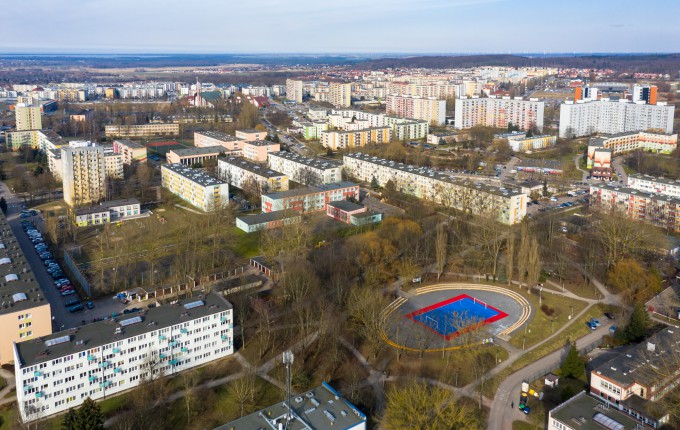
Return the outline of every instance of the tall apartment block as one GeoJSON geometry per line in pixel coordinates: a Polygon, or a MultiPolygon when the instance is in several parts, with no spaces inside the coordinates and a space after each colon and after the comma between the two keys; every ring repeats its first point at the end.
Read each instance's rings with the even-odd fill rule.
{"type": "Polygon", "coordinates": [[[483,184],[451,177],[447,175],[428,168],[407,165],[359,153],[354,153],[343,156],[343,163],[346,174],[351,178],[367,182],[377,181],[380,186],[384,186],[388,181],[392,181],[398,191],[461,210],[467,213],[497,215],[500,222],[508,224],[514,224],[520,222],[526,214],[527,195],[518,190],[483,184]]]}
{"type": "Polygon", "coordinates": [[[422,120],[438,125],[442,125],[445,123],[446,101],[433,98],[424,98],[411,96],[395,95],[388,95],[386,103],[386,110],[388,114],[404,117],[422,120]]]}
{"type": "Polygon", "coordinates": [[[233,354],[233,310],[231,304],[218,295],[212,293],[205,296],[183,299],[174,304],[161,306],[60,332],[34,340],[14,344],[13,351],[19,411],[25,423],[77,407],[87,398],[98,400],[133,388],[146,380],[164,375],[172,375],[233,354]]]}
{"type": "Polygon", "coordinates": [[[674,106],[661,102],[654,104],[649,104],[621,99],[615,102],[607,98],[598,100],[573,102],[569,100],[560,106],[559,136],[564,138],[585,136],[596,133],[611,134],[640,131],[649,131],[671,134],[673,129],[674,106]]]}
{"type": "Polygon", "coordinates": [[[342,163],[332,160],[328,160],[316,158],[308,158],[292,152],[277,152],[268,154],[268,164],[271,169],[282,173],[286,175],[291,179],[305,185],[317,185],[338,182],[342,180],[342,163]]]}
{"type": "Polygon", "coordinates": [[[642,102],[646,104],[654,105],[657,104],[657,95],[658,91],[657,86],[653,85],[634,85],[632,92],[632,102],[642,102]]]}
{"type": "Polygon", "coordinates": [[[106,170],[104,148],[84,141],[83,146],[66,146],[61,148],[62,175],[64,199],[67,204],[72,207],[95,203],[104,199],[106,188],[106,170]]]}
{"type": "Polygon", "coordinates": [[[345,108],[351,106],[351,83],[337,82],[330,82],[329,89],[329,102],[334,106],[338,108],[345,108]]]}
{"type": "Polygon", "coordinates": [[[220,181],[208,175],[199,169],[195,169],[179,164],[165,164],[161,166],[162,186],[174,194],[198,208],[206,212],[229,205],[229,186],[226,182],[220,181]]]}
{"type": "Polygon", "coordinates": [[[286,97],[288,100],[292,100],[298,103],[303,103],[303,91],[304,83],[302,80],[288,79],[286,81],[286,97]]]}
{"type": "Polygon", "coordinates": [[[32,130],[38,130],[42,129],[41,112],[40,106],[36,106],[20,103],[15,106],[16,129],[17,131],[32,130]]]}
{"type": "Polygon", "coordinates": [[[26,258],[4,215],[0,212],[0,230],[2,234],[0,241],[0,275],[3,281],[2,289],[3,293],[2,306],[0,306],[0,327],[2,327],[2,336],[0,336],[0,364],[8,364],[14,362],[13,344],[17,342],[34,340],[52,333],[52,317],[50,305],[44,296],[31,267],[26,258]]]}
{"type": "Polygon", "coordinates": [[[455,100],[455,112],[454,117],[456,129],[466,129],[476,126],[482,126],[500,128],[506,128],[511,123],[523,130],[528,130],[535,127],[542,131],[544,120],[544,103],[536,99],[526,100],[508,97],[496,98],[492,96],[488,98],[468,97],[461,97],[455,100]]]}

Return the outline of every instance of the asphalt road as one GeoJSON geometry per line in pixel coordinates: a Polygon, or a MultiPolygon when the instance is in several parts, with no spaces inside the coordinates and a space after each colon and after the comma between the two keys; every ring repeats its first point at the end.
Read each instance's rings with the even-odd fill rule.
{"type": "MultiPolygon", "coordinates": [[[[113,312],[120,313],[125,307],[120,301],[107,298],[95,301],[95,308],[91,310],[87,309],[78,313],[72,314],[65,308],[65,304],[77,295],[63,297],[55,286],[52,278],[47,272],[44,264],[35,251],[33,244],[21,227],[20,218],[21,205],[23,202],[11,193],[4,183],[0,183],[0,196],[4,197],[8,205],[8,210],[6,216],[11,228],[35,275],[37,281],[51,306],[54,332],[82,325],[84,321],[89,323],[95,318],[109,315],[113,312]]],[[[60,256],[60,251],[51,246],[50,251],[56,256],[60,256]]],[[[36,225],[41,226],[38,217],[33,217],[36,225]]]]}

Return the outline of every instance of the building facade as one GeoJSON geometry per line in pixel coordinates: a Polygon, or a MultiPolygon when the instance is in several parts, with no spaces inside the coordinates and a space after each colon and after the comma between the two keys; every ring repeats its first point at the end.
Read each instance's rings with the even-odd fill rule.
{"type": "Polygon", "coordinates": [[[236,217],[236,227],[247,233],[249,233],[276,228],[299,223],[302,219],[301,215],[297,212],[290,210],[282,210],[250,215],[247,215],[236,217]]]}
{"type": "Polygon", "coordinates": [[[506,97],[498,98],[491,96],[487,98],[469,97],[459,97],[455,102],[454,124],[456,129],[467,129],[476,126],[482,126],[500,128],[507,128],[509,123],[523,130],[535,129],[542,130],[544,121],[544,103],[536,99],[524,100],[518,97],[514,98],[506,97]]]}
{"type": "Polygon", "coordinates": [[[493,186],[455,178],[423,167],[411,166],[359,153],[345,155],[342,162],[347,176],[369,183],[376,182],[381,186],[385,186],[390,180],[398,191],[477,215],[497,215],[500,222],[508,224],[514,224],[520,222],[526,215],[527,196],[519,190],[509,189],[499,186],[493,186]]]}
{"type": "Polygon", "coordinates": [[[129,218],[138,217],[141,213],[141,206],[139,200],[131,199],[115,200],[101,203],[97,206],[75,210],[75,224],[80,227],[123,221],[129,218]]]}
{"type": "Polygon", "coordinates": [[[285,191],[289,189],[289,179],[287,175],[274,170],[241,158],[230,157],[218,158],[218,175],[219,179],[225,181],[231,186],[242,189],[252,186],[256,187],[262,193],[285,191]]]}
{"type": "Polygon", "coordinates": [[[167,189],[172,193],[196,207],[206,212],[225,207],[229,202],[229,185],[225,182],[220,181],[208,175],[199,169],[195,169],[179,164],[166,164],[161,166],[162,186],[167,189]]]}
{"type": "Polygon", "coordinates": [[[338,182],[342,180],[342,163],[332,160],[328,160],[316,158],[308,158],[293,152],[272,152],[268,154],[268,164],[271,169],[283,173],[293,180],[304,185],[317,185],[338,182]]]}
{"type": "Polygon", "coordinates": [[[403,117],[427,121],[429,124],[442,125],[445,123],[446,101],[431,97],[426,98],[420,97],[396,95],[392,94],[387,96],[386,105],[386,110],[388,114],[403,117]]]}
{"type": "Polygon", "coordinates": [[[224,146],[211,146],[209,147],[199,147],[176,149],[169,150],[165,157],[168,164],[181,164],[187,166],[191,166],[197,164],[203,164],[208,160],[216,160],[220,154],[224,152],[224,146]]]}
{"type": "Polygon", "coordinates": [[[177,136],[180,132],[180,123],[151,123],[153,124],[131,125],[105,125],[105,136],[108,137],[135,138],[146,137],[154,137],[177,136]]]}
{"type": "Polygon", "coordinates": [[[145,146],[129,140],[123,139],[113,140],[113,151],[117,154],[121,154],[123,163],[127,165],[137,162],[147,162],[147,150],[145,146]]]}
{"type": "Polygon", "coordinates": [[[269,153],[280,151],[280,144],[274,142],[263,140],[257,140],[253,141],[245,141],[243,144],[242,154],[244,158],[257,162],[265,163],[267,160],[269,153]]]}
{"type": "Polygon", "coordinates": [[[666,154],[670,154],[677,148],[678,138],[678,134],[670,134],[639,131],[641,132],[630,132],[593,138],[589,139],[589,146],[588,150],[589,154],[596,149],[606,149],[611,151],[613,156],[632,151],[641,150],[666,154]]]}
{"type": "Polygon", "coordinates": [[[235,130],[235,138],[246,141],[261,141],[266,139],[268,132],[266,131],[262,131],[254,129],[244,129],[240,130],[235,130]]]}
{"type": "Polygon", "coordinates": [[[392,129],[389,127],[372,127],[353,131],[327,131],[321,133],[321,142],[324,147],[329,148],[333,150],[365,146],[371,144],[388,144],[392,139],[392,129]]]}
{"type": "Polygon", "coordinates": [[[231,304],[215,293],[199,298],[183,299],[172,305],[161,306],[118,317],[108,321],[92,323],[73,329],[59,332],[36,341],[14,343],[15,373],[19,411],[25,423],[77,407],[88,397],[96,400],[128,390],[151,378],[174,374],[231,355],[233,351],[233,312],[231,304]]]}
{"type": "Polygon", "coordinates": [[[70,146],[75,143],[61,148],[61,154],[63,193],[65,202],[72,207],[97,203],[105,198],[106,186],[106,169],[104,148],[88,142],[83,142],[76,146],[70,146]]]}
{"type": "Polygon", "coordinates": [[[329,87],[329,102],[334,106],[338,108],[345,108],[351,106],[351,83],[339,82],[330,82],[329,87]]]}
{"type": "Polygon", "coordinates": [[[223,146],[226,151],[238,151],[242,150],[242,145],[243,141],[233,136],[223,133],[215,131],[203,131],[199,132],[194,132],[194,147],[208,147],[223,146]]]}
{"type": "Polygon", "coordinates": [[[567,101],[560,106],[559,136],[565,138],[587,136],[595,133],[610,134],[615,134],[640,131],[650,131],[656,133],[672,134],[675,106],[659,102],[655,105],[640,103],[634,103],[628,100],[609,101],[611,100],[604,98],[600,100],[571,102],[567,101]]]}
{"type": "Polygon", "coordinates": [[[16,129],[17,131],[34,130],[38,130],[42,129],[41,110],[40,106],[37,106],[21,103],[15,106],[16,129]]]}
{"type": "Polygon", "coordinates": [[[300,80],[290,79],[286,79],[286,99],[294,101],[297,103],[302,103],[304,94],[304,82],[300,80]]]}
{"type": "Polygon", "coordinates": [[[359,186],[350,182],[337,182],[339,183],[326,184],[318,186],[309,186],[271,194],[263,194],[261,198],[262,205],[262,212],[285,211],[294,211],[301,214],[314,212],[325,211],[326,207],[329,202],[344,200],[350,198],[358,201],[359,197],[359,186]]]}
{"type": "Polygon", "coordinates": [[[525,132],[515,132],[511,133],[507,133],[494,135],[494,139],[506,139],[511,148],[515,152],[531,152],[537,150],[547,149],[556,145],[557,136],[545,135],[540,135],[527,137],[525,132]]]}

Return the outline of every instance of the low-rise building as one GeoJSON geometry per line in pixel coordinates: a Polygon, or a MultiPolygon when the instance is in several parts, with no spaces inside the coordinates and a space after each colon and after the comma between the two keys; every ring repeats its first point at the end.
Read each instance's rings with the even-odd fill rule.
{"type": "Polygon", "coordinates": [[[456,142],[458,134],[454,132],[443,132],[439,133],[431,133],[427,134],[426,140],[428,144],[433,145],[448,144],[456,142]]]}
{"type": "Polygon", "coordinates": [[[218,177],[232,186],[242,189],[250,187],[255,187],[262,193],[285,191],[289,189],[289,180],[287,175],[276,171],[242,158],[228,157],[222,157],[218,159],[218,177]]]}
{"type": "Polygon", "coordinates": [[[217,160],[218,156],[224,152],[224,146],[211,146],[209,147],[199,147],[176,149],[171,149],[166,155],[166,161],[170,164],[180,164],[190,166],[197,164],[204,164],[206,160],[217,160]]]}
{"type": "Polygon", "coordinates": [[[235,130],[235,138],[246,141],[258,141],[265,140],[267,135],[267,131],[262,131],[254,129],[244,129],[240,130],[235,130]]]}
{"type": "Polygon", "coordinates": [[[546,175],[561,175],[563,172],[562,164],[556,160],[534,159],[524,158],[515,169],[519,172],[543,174],[546,175]]]}
{"type": "Polygon", "coordinates": [[[590,139],[588,145],[588,154],[587,167],[592,168],[596,152],[604,150],[609,150],[613,156],[637,150],[641,150],[659,153],[669,154],[677,148],[678,138],[677,134],[654,133],[642,131],[638,132],[621,133],[613,135],[608,135],[590,139]]]}
{"type": "Polygon", "coordinates": [[[350,182],[340,182],[336,183],[317,186],[309,186],[271,194],[263,194],[261,198],[262,205],[262,212],[268,212],[286,210],[292,210],[302,214],[307,213],[325,211],[327,204],[334,201],[347,200],[348,198],[359,199],[359,186],[350,182]]]}
{"type": "Polygon", "coordinates": [[[281,429],[285,425],[288,416],[292,415],[292,419],[288,424],[288,429],[297,430],[332,430],[336,429],[351,430],[365,430],[367,420],[365,415],[330,386],[325,381],[322,385],[304,393],[293,396],[289,409],[282,401],[264,409],[230,422],[213,430],[221,430],[281,429]]]}
{"type": "Polygon", "coordinates": [[[342,163],[334,160],[315,158],[308,158],[293,152],[281,152],[272,152],[268,154],[268,164],[271,169],[281,172],[293,180],[304,185],[317,185],[338,182],[342,180],[342,163]]]}
{"type": "Polygon", "coordinates": [[[242,150],[243,141],[234,136],[229,135],[218,131],[203,131],[199,132],[194,132],[194,145],[197,147],[208,147],[223,146],[225,151],[225,152],[240,151],[242,150]]]}
{"type": "Polygon", "coordinates": [[[150,123],[152,124],[130,125],[105,125],[105,134],[106,138],[113,137],[130,138],[149,137],[176,136],[180,134],[180,127],[179,123],[150,123]]]}
{"type": "Polygon", "coordinates": [[[224,207],[229,204],[229,185],[210,176],[200,169],[195,169],[179,164],[166,164],[161,166],[162,182],[162,186],[174,194],[198,208],[204,211],[210,211],[224,207]]]}
{"type": "Polygon", "coordinates": [[[549,148],[555,146],[557,141],[557,136],[545,135],[528,136],[523,132],[514,132],[510,133],[506,133],[494,135],[494,139],[506,139],[514,152],[529,152],[549,148]]]}
{"type": "Polygon", "coordinates": [[[392,129],[389,127],[372,127],[351,131],[326,131],[321,133],[321,142],[324,147],[329,148],[333,150],[365,146],[371,144],[388,144],[392,139],[392,129]]]}
{"type": "Polygon", "coordinates": [[[327,216],[350,225],[365,225],[375,223],[382,221],[382,214],[370,211],[364,206],[346,200],[342,200],[328,203],[326,212],[327,216]]]}
{"type": "Polygon", "coordinates": [[[4,215],[0,212],[0,228],[3,233],[0,239],[0,277],[2,284],[3,303],[0,309],[0,327],[2,327],[2,336],[0,336],[0,364],[14,363],[13,344],[17,342],[34,340],[52,333],[52,317],[50,305],[43,293],[33,271],[9,225],[4,215]]]}
{"type": "Polygon", "coordinates": [[[268,154],[272,152],[280,152],[280,144],[274,142],[262,140],[256,140],[254,141],[247,141],[243,143],[242,153],[244,158],[258,162],[267,162],[268,154]]]}
{"type": "Polygon", "coordinates": [[[104,224],[111,222],[117,222],[124,221],[129,218],[138,217],[141,213],[141,206],[139,200],[134,199],[126,199],[103,202],[96,206],[85,208],[80,208],[75,211],[75,224],[80,227],[104,224]]]}
{"type": "Polygon", "coordinates": [[[613,408],[611,408],[584,392],[580,393],[553,409],[549,411],[548,424],[548,430],[570,430],[633,429],[637,428],[638,423],[633,419],[613,408]]]}
{"type": "Polygon", "coordinates": [[[291,210],[282,210],[278,211],[275,211],[236,217],[236,227],[247,233],[257,232],[258,231],[281,227],[287,225],[295,224],[300,222],[302,218],[299,213],[291,210]]]}
{"type": "Polygon", "coordinates": [[[133,388],[144,381],[164,375],[172,375],[233,354],[233,312],[231,304],[219,295],[212,293],[204,296],[180,300],[174,304],[160,306],[63,331],[35,340],[15,343],[13,348],[18,408],[23,421],[28,422],[77,407],[87,398],[98,400],[133,388]]]}
{"type": "Polygon", "coordinates": [[[125,139],[113,140],[113,149],[114,153],[121,154],[122,158],[124,164],[129,165],[135,162],[147,162],[147,150],[144,145],[125,139]]]}
{"type": "Polygon", "coordinates": [[[360,153],[352,153],[344,156],[343,161],[345,172],[349,177],[369,183],[376,182],[380,186],[384,186],[389,182],[393,183],[396,190],[408,194],[461,210],[467,213],[497,215],[499,220],[504,223],[513,224],[520,222],[526,215],[527,196],[519,190],[498,185],[490,185],[465,179],[455,178],[428,168],[403,164],[360,153]]]}

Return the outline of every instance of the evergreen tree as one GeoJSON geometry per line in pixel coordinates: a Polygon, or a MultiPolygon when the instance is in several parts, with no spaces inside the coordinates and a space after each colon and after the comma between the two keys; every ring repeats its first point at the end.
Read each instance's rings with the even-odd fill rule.
{"type": "Polygon", "coordinates": [[[85,400],[79,410],[75,430],[104,430],[103,421],[103,417],[99,405],[94,401],[88,397],[85,400]]]}
{"type": "Polygon", "coordinates": [[[375,176],[373,176],[371,182],[371,188],[376,189],[378,189],[380,187],[378,182],[375,176]]]}
{"type": "Polygon", "coordinates": [[[78,413],[73,409],[71,407],[63,418],[61,425],[61,430],[72,430],[77,427],[78,413]]]}
{"type": "Polygon", "coordinates": [[[566,378],[570,378],[579,379],[583,378],[585,374],[585,366],[583,361],[580,356],[577,348],[576,347],[575,343],[571,343],[570,348],[562,364],[561,369],[561,376],[566,378]]]}
{"type": "Polygon", "coordinates": [[[644,308],[644,304],[637,302],[634,306],[628,325],[624,329],[625,338],[629,341],[634,342],[640,342],[645,336],[650,323],[649,316],[644,308]]]}

